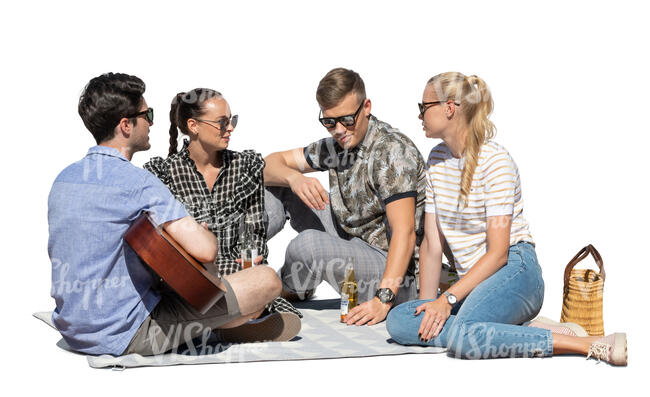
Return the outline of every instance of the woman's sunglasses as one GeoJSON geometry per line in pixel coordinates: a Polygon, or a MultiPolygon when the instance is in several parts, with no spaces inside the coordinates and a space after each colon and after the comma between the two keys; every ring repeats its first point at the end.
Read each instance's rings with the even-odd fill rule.
{"type": "Polygon", "coordinates": [[[232,124],[232,127],[235,128],[238,122],[238,115],[233,115],[229,118],[224,116],[218,120],[207,120],[195,118],[195,120],[199,122],[203,122],[213,126],[213,127],[217,128],[222,132],[226,131],[228,125],[232,124]],[[212,123],[217,123],[218,127],[213,125],[212,123]]]}
{"type": "MultiPolygon", "coordinates": [[[[449,101],[434,101],[432,102],[428,102],[418,103],[419,113],[420,111],[420,116],[423,117],[426,110],[433,106],[439,104],[446,103],[449,101]]],[[[460,103],[456,103],[454,102],[456,106],[460,106],[460,103]]]]}

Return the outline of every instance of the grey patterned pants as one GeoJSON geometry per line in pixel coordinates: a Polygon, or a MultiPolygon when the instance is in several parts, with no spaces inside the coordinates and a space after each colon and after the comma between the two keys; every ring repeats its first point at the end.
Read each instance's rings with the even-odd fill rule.
{"type": "MultiPolygon", "coordinates": [[[[267,187],[265,193],[265,212],[267,216],[267,238],[271,239],[274,235],[281,231],[288,219],[292,228],[299,233],[288,245],[285,256],[285,262],[279,272],[284,288],[300,295],[310,290],[314,290],[322,281],[329,283],[336,291],[340,291],[345,276],[346,258],[354,259],[354,269],[359,291],[359,303],[372,299],[382,278],[386,266],[387,252],[375,247],[356,237],[351,237],[339,226],[330,206],[324,210],[312,210],[301,201],[289,188],[279,187],[267,187]]],[[[414,276],[406,276],[398,294],[394,305],[418,298],[414,276]]]]}

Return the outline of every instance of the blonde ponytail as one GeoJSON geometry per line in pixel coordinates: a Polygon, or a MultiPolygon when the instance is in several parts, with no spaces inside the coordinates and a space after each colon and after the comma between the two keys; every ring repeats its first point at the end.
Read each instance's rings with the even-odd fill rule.
{"type": "Polygon", "coordinates": [[[496,127],[488,118],[493,109],[493,100],[488,87],[482,79],[474,75],[468,77],[459,72],[448,72],[433,76],[427,84],[433,84],[439,100],[446,101],[450,99],[460,104],[460,112],[468,127],[463,156],[464,160],[464,165],[461,175],[461,181],[459,203],[463,208],[467,207],[469,195],[474,174],[478,161],[481,145],[494,137],[496,133],[496,127]]]}

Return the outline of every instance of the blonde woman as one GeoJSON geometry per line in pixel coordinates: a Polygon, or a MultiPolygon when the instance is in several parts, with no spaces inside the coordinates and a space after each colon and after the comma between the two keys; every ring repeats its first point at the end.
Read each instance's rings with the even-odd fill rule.
{"type": "Polygon", "coordinates": [[[436,75],[427,82],[419,108],[423,127],[427,137],[442,139],[441,143],[432,149],[428,158],[425,214],[425,235],[420,252],[420,299],[397,306],[388,315],[387,328],[393,339],[401,344],[446,347],[455,357],[478,358],[549,356],[562,353],[583,354],[618,365],[627,365],[626,334],[619,333],[603,337],[589,337],[578,324],[561,324],[539,319],[525,326],[520,325],[534,318],[542,307],[544,292],[544,283],[528,223],[523,216],[523,203],[518,169],[513,159],[504,147],[493,141],[495,127],[488,118],[494,106],[490,92],[482,78],[452,72],[436,75]],[[451,249],[460,279],[441,295],[437,296],[444,244],[451,249]]]}

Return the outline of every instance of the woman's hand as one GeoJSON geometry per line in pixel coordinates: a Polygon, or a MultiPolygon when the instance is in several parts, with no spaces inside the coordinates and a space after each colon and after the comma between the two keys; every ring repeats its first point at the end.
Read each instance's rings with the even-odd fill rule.
{"type": "Polygon", "coordinates": [[[424,311],[424,315],[422,319],[418,334],[422,341],[427,342],[439,334],[450,315],[452,307],[443,297],[423,304],[417,307],[415,312],[415,316],[419,315],[424,311]]]}

